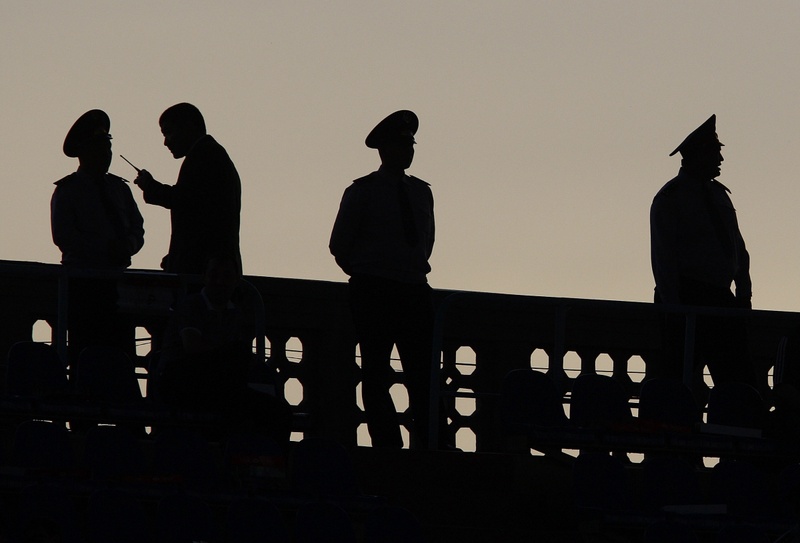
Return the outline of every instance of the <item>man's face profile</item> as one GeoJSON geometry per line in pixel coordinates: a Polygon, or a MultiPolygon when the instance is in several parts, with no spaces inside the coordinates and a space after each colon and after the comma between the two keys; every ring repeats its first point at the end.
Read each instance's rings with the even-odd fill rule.
{"type": "Polygon", "coordinates": [[[111,136],[104,130],[97,130],[83,145],[81,149],[80,156],[81,164],[87,168],[100,173],[106,173],[110,166],[112,159],[112,151],[111,136]]]}
{"type": "Polygon", "coordinates": [[[161,123],[161,131],[164,137],[164,144],[170,151],[175,159],[184,158],[189,151],[191,146],[194,142],[190,140],[189,131],[180,127],[174,123],[169,121],[165,121],[161,123]]]}
{"type": "Polygon", "coordinates": [[[383,162],[386,166],[398,169],[404,170],[410,167],[413,161],[415,151],[412,137],[407,139],[403,138],[385,143],[379,151],[383,162]]]}
{"type": "Polygon", "coordinates": [[[721,151],[721,144],[712,144],[706,146],[696,154],[692,161],[694,170],[702,173],[709,178],[714,178],[720,175],[721,171],[721,164],[724,160],[721,151]]]}

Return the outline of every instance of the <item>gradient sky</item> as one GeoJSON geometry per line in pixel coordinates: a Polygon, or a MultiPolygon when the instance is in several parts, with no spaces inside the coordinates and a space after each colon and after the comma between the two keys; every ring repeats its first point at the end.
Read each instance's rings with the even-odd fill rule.
{"type": "MultiPolygon", "coordinates": [[[[678,171],[679,158],[667,156],[686,134],[715,113],[726,160],[720,180],[729,187],[751,255],[755,308],[800,310],[800,255],[797,166],[800,125],[798,52],[800,48],[800,3],[794,1],[742,2],[609,0],[605,1],[296,1],[30,1],[0,0],[2,129],[0,154],[6,186],[0,206],[2,259],[58,263],[60,255],[49,234],[49,202],[54,182],[78,166],[61,152],[62,139],[75,119],[87,109],[102,108],[110,114],[115,158],[110,171],[132,180],[136,173],[117,156],[121,153],[162,181],[173,183],[180,165],[164,147],[156,119],[166,107],[186,100],[203,110],[210,133],[225,146],[239,169],[243,184],[242,251],[247,274],[344,281],[326,246],[341,195],[349,182],[377,168],[377,153],[363,146],[364,137],[379,120],[396,109],[412,109],[420,116],[416,160],[409,172],[430,182],[436,199],[437,235],[430,280],[434,287],[551,296],[646,301],[652,300],[648,213],[653,194],[678,171]]],[[[145,218],[146,244],[132,266],[155,269],[168,248],[168,211],[144,203],[137,187],[132,188],[145,218]]]]}

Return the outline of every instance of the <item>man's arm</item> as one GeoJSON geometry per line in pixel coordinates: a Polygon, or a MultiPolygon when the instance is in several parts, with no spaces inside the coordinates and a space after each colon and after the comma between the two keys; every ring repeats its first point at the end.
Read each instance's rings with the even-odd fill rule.
{"type": "Polygon", "coordinates": [[[430,206],[430,229],[428,241],[427,252],[427,257],[430,258],[432,254],[435,241],[435,224],[434,205],[434,201],[432,191],[429,190],[430,206]]]}
{"type": "Polygon", "coordinates": [[[333,228],[329,244],[329,249],[337,264],[347,275],[351,275],[351,253],[355,241],[360,220],[363,201],[359,191],[354,189],[353,184],[344,192],[333,228]]]}
{"type": "Polygon", "coordinates": [[[144,229],[143,225],[144,221],[131,192],[125,184],[124,191],[125,210],[127,215],[128,229],[126,240],[128,247],[130,257],[140,251],[144,244],[144,229]]]}
{"type": "Polygon", "coordinates": [[[142,189],[145,202],[149,204],[158,205],[165,208],[170,209],[174,207],[176,199],[176,187],[171,185],[167,185],[155,180],[151,174],[146,170],[140,170],[134,182],[138,186],[142,189]]]}
{"type": "Polygon", "coordinates": [[[51,233],[54,244],[61,250],[62,254],[83,255],[88,254],[90,249],[84,238],[75,226],[74,216],[74,212],[69,195],[64,193],[63,189],[56,188],[51,199],[51,233]]]}
{"type": "Polygon", "coordinates": [[[672,204],[665,197],[657,195],[652,204],[650,214],[651,264],[658,293],[663,303],[680,304],[679,287],[679,262],[676,214],[672,204]]]}
{"type": "Polygon", "coordinates": [[[752,283],[750,275],[750,257],[740,232],[738,235],[738,267],[737,272],[734,278],[735,290],[735,294],[737,301],[742,308],[752,309],[752,283]]]}

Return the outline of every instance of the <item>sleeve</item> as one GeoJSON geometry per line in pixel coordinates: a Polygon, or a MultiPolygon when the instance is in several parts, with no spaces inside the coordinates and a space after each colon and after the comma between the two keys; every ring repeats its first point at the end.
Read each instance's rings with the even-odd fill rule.
{"type": "Polygon", "coordinates": [[[162,183],[154,179],[143,190],[143,197],[146,203],[163,207],[171,210],[187,206],[189,201],[198,189],[198,185],[202,183],[202,178],[194,173],[199,172],[207,172],[207,168],[203,159],[204,155],[195,153],[185,158],[181,166],[176,183],[172,185],[162,183]]]}
{"type": "Polygon", "coordinates": [[[61,192],[57,186],[52,196],[50,204],[51,226],[52,237],[54,244],[60,248],[64,252],[69,245],[71,240],[76,238],[71,222],[69,219],[68,203],[62,196],[61,192]]]}
{"type": "Polygon", "coordinates": [[[435,241],[435,225],[434,202],[433,194],[429,188],[430,208],[430,229],[428,241],[427,252],[427,257],[430,258],[432,254],[435,241]]]}
{"type": "Polygon", "coordinates": [[[127,245],[130,255],[137,254],[144,244],[144,230],[143,225],[144,221],[131,192],[127,185],[123,185],[123,198],[125,203],[126,221],[129,226],[126,238],[127,245]]]}
{"type": "Polygon", "coordinates": [[[51,230],[53,242],[61,250],[62,254],[76,254],[81,255],[89,253],[89,247],[84,237],[76,227],[74,205],[68,191],[62,186],[57,186],[51,199],[51,230]]]}
{"type": "Polygon", "coordinates": [[[153,180],[143,191],[143,198],[146,203],[163,207],[167,209],[174,209],[176,201],[180,199],[176,186],[167,185],[155,180],[153,180]]]}
{"type": "Polygon", "coordinates": [[[224,245],[218,238],[228,232],[235,229],[238,236],[238,220],[240,209],[241,183],[235,167],[222,147],[206,145],[194,151],[185,158],[175,184],[171,186],[154,180],[142,191],[145,202],[172,210],[181,210],[193,217],[203,217],[195,223],[204,227],[198,235],[204,237],[208,246],[224,245]]]}
{"type": "Polygon", "coordinates": [[[752,283],[750,275],[750,257],[740,232],[738,232],[738,263],[737,272],[734,278],[735,290],[735,295],[738,302],[744,307],[750,308],[752,305],[751,301],[752,295],[752,283]]]}
{"type": "Polygon", "coordinates": [[[352,252],[364,207],[364,197],[361,191],[357,189],[356,185],[352,185],[344,192],[333,228],[328,248],[339,266],[346,274],[350,275],[350,267],[352,252]]]}
{"type": "Polygon", "coordinates": [[[651,264],[657,290],[662,303],[680,304],[679,287],[679,262],[676,213],[669,199],[661,195],[657,195],[652,204],[650,212],[651,264]]]}
{"type": "Polygon", "coordinates": [[[238,178],[235,168],[226,151],[209,134],[198,141],[184,159],[175,184],[169,185],[156,181],[151,182],[143,192],[144,199],[148,203],[171,209],[182,208],[192,208],[207,202],[217,206],[226,204],[217,200],[226,195],[232,178],[238,178]]]}

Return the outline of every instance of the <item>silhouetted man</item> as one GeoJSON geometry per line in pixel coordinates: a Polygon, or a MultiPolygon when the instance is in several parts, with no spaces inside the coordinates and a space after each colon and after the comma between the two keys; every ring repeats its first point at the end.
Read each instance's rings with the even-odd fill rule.
{"type": "Polygon", "coordinates": [[[414,424],[411,434],[414,442],[424,446],[427,441],[432,340],[433,306],[427,278],[435,234],[432,192],[426,182],[404,173],[413,160],[418,118],[413,112],[403,110],[391,114],[377,125],[366,138],[366,146],[378,150],[381,161],[379,170],[355,181],[345,190],[331,236],[329,247],[338,264],[349,277],[350,301],[361,353],[362,394],[372,446],[401,448],[402,442],[396,411],[389,392],[392,370],[390,364],[391,348],[396,344],[400,356],[414,424]]]}
{"type": "MultiPolygon", "coordinates": [[[[682,161],[679,173],[658,192],[653,201],[650,214],[651,234],[651,262],[656,285],[655,300],[661,303],[731,308],[750,308],[752,291],[749,270],[749,256],[739,229],[735,210],[728,195],[730,191],[715,179],[719,174],[723,159],[715,125],[716,118],[713,114],[709,119],[689,135],[669,156],[681,153],[682,161]],[[731,290],[731,283],[735,284],[735,295],[731,290]]],[[[726,381],[743,381],[755,385],[755,373],[748,357],[745,327],[739,318],[701,317],[697,321],[696,347],[695,352],[708,366],[715,384],[726,381]]],[[[683,327],[671,319],[667,349],[671,354],[668,363],[680,375],[680,365],[675,363],[683,356],[683,327]]]]}
{"type": "MultiPolygon", "coordinates": [[[[51,202],[51,225],[53,240],[62,252],[62,264],[75,268],[116,271],[126,269],[131,263],[131,256],[140,250],[144,242],[143,220],[126,181],[107,172],[112,161],[110,126],[110,119],[104,111],[94,109],[85,113],[77,120],[67,134],[63,146],[64,155],[80,160],[77,171],[58,181],[51,202]]],[[[133,336],[122,330],[116,311],[117,293],[114,279],[78,279],[71,280],[70,287],[69,338],[70,358],[74,359],[82,348],[90,344],[111,344],[131,350],[128,340],[120,337],[130,335],[131,345],[133,336]]]]}
{"type": "Polygon", "coordinates": [[[204,118],[196,107],[187,103],[180,103],[165,110],[159,120],[165,145],[176,159],[185,158],[175,185],[166,185],[155,180],[149,172],[142,169],[134,182],[142,189],[145,202],[169,209],[171,214],[171,236],[169,250],[161,265],[165,271],[173,273],[202,274],[206,262],[211,255],[221,253],[234,254],[241,272],[239,244],[241,197],[241,183],[236,168],[224,148],[207,134],[204,118]]]}

